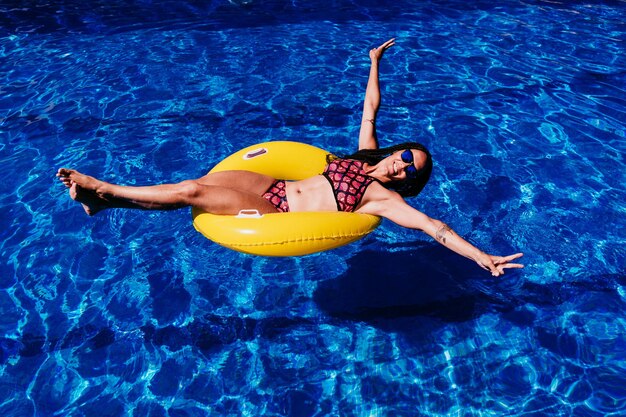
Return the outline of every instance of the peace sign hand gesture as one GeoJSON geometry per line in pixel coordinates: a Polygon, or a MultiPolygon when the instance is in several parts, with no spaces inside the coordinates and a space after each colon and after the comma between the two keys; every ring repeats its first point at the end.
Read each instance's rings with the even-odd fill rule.
{"type": "Polygon", "coordinates": [[[476,259],[477,264],[482,268],[488,271],[490,271],[493,276],[499,276],[505,273],[504,269],[511,268],[522,268],[525,267],[521,264],[515,263],[510,262],[523,256],[523,253],[519,253],[507,256],[495,256],[484,253],[476,259]]]}

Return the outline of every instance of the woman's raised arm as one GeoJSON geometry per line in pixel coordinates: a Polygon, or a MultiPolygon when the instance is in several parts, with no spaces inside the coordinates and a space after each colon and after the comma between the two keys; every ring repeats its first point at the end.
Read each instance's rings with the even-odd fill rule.
{"type": "Polygon", "coordinates": [[[376,117],[380,104],[381,99],[379,83],[379,64],[385,51],[394,45],[395,39],[391,39],[380,46],[369,51],[371,63],[367,87],[364,101],[362,118],[359,136],[359,149],[378,149],[378,144],[376,130],[376,117]]]}

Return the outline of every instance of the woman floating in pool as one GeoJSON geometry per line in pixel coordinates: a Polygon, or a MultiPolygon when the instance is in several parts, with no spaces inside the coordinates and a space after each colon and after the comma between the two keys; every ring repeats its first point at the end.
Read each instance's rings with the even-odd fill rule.
{"type": "Polygon", "coordinates": [[[289,182],[248,171],[227,171],[208,174],[200,178],[173,184],[134,187],[111,184],[69,169],[61,168],[56,175],[68,187],[71,198],[81,203],[87,214],[91,215],[108,208],[130,208],[154,210],[168,210],[194,206],[213,214],[235,215],[243,209],[257,209],[261,214],[293,211],[341,211],[363,213],[381,216],[407,228],[423,231],[449,249],[476,262],[479,266],[498,277],[508,268],[523,268],[522,264],[512,263],[521,253],[508,256],[494,256],[485,253],[460,237],[445,223],[431,218],[407,204],[403,198],[417,195],[428,181],[432,168],[431,155],[425,147],[417,143],[407,143],[384,149],[378,149],[375,122],[380,103],[380,93],[378,75],[379,63],[385,51],[394,45],[394,38],[369,51],[371,64],[365,98],[359,138],[359,151],[348,157],[331,160],[323,174],[299,181],[289,182]]]}

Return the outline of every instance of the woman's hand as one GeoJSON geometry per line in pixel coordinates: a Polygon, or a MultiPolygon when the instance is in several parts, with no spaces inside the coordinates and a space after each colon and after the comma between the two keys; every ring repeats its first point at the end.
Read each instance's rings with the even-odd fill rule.
{"type": "Polygon", "coordinates": [[[393,38],[380,45],[379,47],[371,49],[369,52],[370,59],[374,62],[379,62],[383,55],[385,51],[395,44],[395,38],[393,38]]]}
{"type": "Polygon", "coordinates": [[[504,274],[504,269],[511,268],[523,268],[524,265],[516,263],[512,263],[510,262],[523,256],[523,253],[519,253],[503,257],[501,256],[495,256],[483,253],[477,257],[476,261],[479,266],[484,269],[491,272],[492,275],[496,277],[504,274]]]}

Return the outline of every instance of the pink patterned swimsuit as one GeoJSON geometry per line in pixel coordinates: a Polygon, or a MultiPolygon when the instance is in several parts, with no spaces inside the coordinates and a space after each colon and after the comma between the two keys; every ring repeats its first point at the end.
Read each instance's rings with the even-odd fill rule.
{"type": "Polygon", "coordinates": [[[268,189],[262,196],[274,205],[279,212],[289,212],[289,205],[287,201],[286,192],[286,184],[284,180],[276,180],[268,189]]]}
{"type": "Polygon", "coordinates": [[[345,159],[334,159],[326,168],[322,175],[328,180],[332,187],[336,202],[338,211],[353,212],[361,201],[367,188],[375,179],[367,175],[363,169],[365,162],[361,161],[345,159]]]}
{"type": "MultiPolygon", "coordinates": [[[[336,202],[338,211],[353,212],[361,201],[366,190],[369,185],[376,180],[368,176],[363,169],[364,162],[355,160],[343,159],[336,159],[327,165],[326,169],[322,174],[329,182],[332,188],[336,202]]],[[[279,212],[289,212],[289,206],[286,195],[286,184],[284,180],[275,180],[274,182],[262,196],[274,205],[279,212]]]]}

